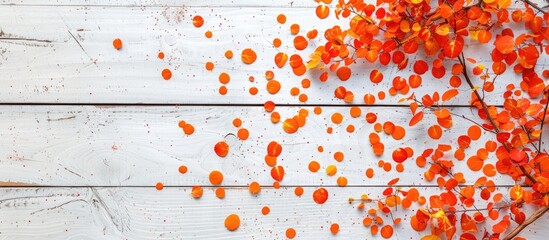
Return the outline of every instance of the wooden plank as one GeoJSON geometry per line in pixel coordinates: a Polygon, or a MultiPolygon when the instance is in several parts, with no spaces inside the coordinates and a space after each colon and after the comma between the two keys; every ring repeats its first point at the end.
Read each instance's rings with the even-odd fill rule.
{"type": "MultiPolygon", "coordinates": [[[[246,0],[235,0],[227,1],[205,0],[198,1],[186,0],[128,0],[124,1],[106,0],[58,0],[54,1],[34,0],[0,0],[0,5],[45,6],[102,6],[125,7],[137,6],[156,7],[182,6],[191,7],[252,7],[256,8],[263,7],[315,7],[318,5],[315,1],[291,0],[264,0],[260,1],[246,0]]],[[[338,2],[336,1],[330,5],[334,5],[338,2]]]]}
{"type": "MultiPolygon", "coordinates": [[[[324,29],[335,24],[347,24],[334,19],[318,20],[314,14],[314,8],[263,8],[259,11],[255,8],[225,7],[168,7],[164,8],[134,7],[20,6],[0,6],[0,23],[2,34],[0,41],[0,71],[4,74],[0,81],[0,102],[51,103],[157,103],[180,104],[198,103],[219,104],[261,104],[268,100],[272,100],[279,104],[300,104],[298,97],[290,95],[290,88],[301,87],[300,81],[305,77],[312,80],[311,88],[300,91],[308,95],[307,104],[346,104],[334,96],[334,89],[342,85],[355,94],[354,104],[364,104],[363,97],[367,92],[377,96],[379,91],[385,91],[388,97],[383,100],[377,100],[375,104],[395,104],[403,95],[392,97],[387,93],[396,75],[409,76],[412,71],[399,71],[395,68],[369,64],[356,65],[352,79],[345,82],[339,81],[333,74],[325,84],[317,81],[320,71],[314,71],[301,77],[294,76],[289,66],[279,69],[273,64],[274,55],[281,50],[293,55],[293,36],[289,31],[290,24],[298,22],[302,28],[301,35],[314,28],[320,31],[317,39],[312,41],[307,49],[300,54],[305,57],[321,43],[324,29]],[[276,96],[266,92],[265,70],[273,70],[276,78],[282,83],[282,89],[276,96]],[[245,48],[253,48],[258,54],[258,60],[252,65],[242,64],[239,53],[245,48]],[[221,84],[217,79],[222,72],[227,72],[231,77],[227,95],[223,96],[218,93],[221,84]],[[372,69],[383,69],[384,81],[377,85],[368,80],[372,69]],[[197,13],[206,19],[205,25],[199,29],[192,26],[191,19],[197,13]],[[174,76],[170,81],[164,81],[160,75],[163,68],[171,68],[174,76]],[[120,37],[125,44],[120,52],[112,48],[112,40],[120,37]],[[276,23],[276,16],[281,13],[287,14],[288,22],[284,25],[276,23]],[[282,39],[283,45],[276,50],[270,43],[276,37],[282,39]],[[236,54],[232,60],[224,59],[223,52],[230,49],[236,54]],[[207,61],[215,62],[215,68],[211,73],[204,68],[207,61]],[[167,54],[166,61],[159,60],[156,56],[160,50],[167,54]],[[213,30],[213,39],[206,39],[203,34],[208,30],[213,30]],[[258,87],[259,93],[253,97],[248,91],[253,87],[258,87]],[[250,76],[255,77],[255,82],[247,81],[250,76]]],[[[486,101],[501,105],[501,96],[506,84],[512,82],[517,86],[516,75],[509,73],[498,78],[498,89],[486,94],[486,101]]],[[[416,96],[448,89],[448,76],[438,81],[425,75],[422,88],[416,90],[416,96]]],[[[475,56],[480,63],[490,66],[488,55],[476,56],[476,52],[482,51],[481,46],[472,43],[467,46],[466,56],[475,56]]],[[[471,92],[464,83],[460,88],[461,94],[447,104],[467,104],[471,92]]],[[[540,69],[547,68],[549,58],[543,57],[538,62],[540,69]]],[[[482,80],[476,79],[474,85],[482,85],[482,80]]]]}
{"type": "MultiPolygon", "coordinates": [[[[328,201],[322,205],[314,203],[311,196],[315,188],[306,188],[303,197],[296,197],[292,188],[272,189],[263,189],[258,196],[252,196],[245,188],[226,188],[226,197],[221,200],[214,196],[214,189],[206,188],[203,197],[198,200],[191,198],[189,188],[166,188],[160,192],[152,188],[18,188],[13,189],[1,188],[0,193],[0,237],[7,239],[32,239],[36,238],[61,239],[75,238],[82,239],[268,239],[285,239],[285,230],[290,227],[296,230],[298,239],[382,239],[379,235],[372,237],[368,229],[362,225],[362,220],[366,215],[365,211],[356,210],[356,204],[348,204],[348,197],[355,197],[367,192],[372,199],[381,194],[382,188],[327,188],[330,195],[328,201]],[[227,231],[223,223],[226,216],[233,213],[238,214],[241,220],[240,228],[234,232],[227,231]],[[332,223],[338,223],[341,231],[335,236],[330,233],[329,228],[332,223]],[[260,209],[264,206],[270,206],[270,214],[263,216],[260,209]]],[[[415,203],[410,210],[399,209],[393,216],[403,218],[392,239],[417,239],[428,232],[418,233],[412,230],[408,222],[411,215],[417,207],[415,203]]],[[[544,219],[528,227],[521,235],[529,239],[541,239],[548,231],[544,224],[544,219]]],[[[420,189],[421,194],[429,194],[429,189],[420,189]]],[[[477,207],[482,209],[484,202],[479,200],[477,207]]],[[[387,221],[391,221],[389,216],[381,215],[387,221]]],[[[509,191],[505,187],[496,191],[509,191]]]]}
{"type": "MultiPolygon", "coordinates": [[[[0,170],[0,181],[57,186],[152,186],[159,181],[166,185],[177,186],[209,185],[208,174],[213,170],[221,170],[225,176],[224,185],[246,186],[254,180],[264,185],[273,185],[270,170],[264,160],[268,143],[274,140],[283,145],[283,151],[278,160],[278,164],[285,167],[286,175],[282,182],[283,186],[304,185],[336,185],[337,176],[348,177],[349,185],[384,185],[396,175],[395,164],[391,157],[393,149],[409,146],[415,151],[415,156],[404,162],[405,171],[398,174],[402,185],[434,185],[421,179],[425,170],[416,166],[415,159],[426,147],[435,147],[440,143],[450,143],[456,148],[455,138],[465,133],[472,123],[461,118],[453,118],[454,126],[443,134],[440,140],[431,140],[426,133],[429,123],[436,117],[428,112],[424,120],[412,128],[407,127],[411,115],[407,108],[362,108],[362,115],[356,119],[349,116],[349,107],[324,107],[321,115],[315,115],[312,108],[305,108],[310,112],[306,124],[295,134],[291,135],[284,132],[281,125],[271,123],[269,114],[259,107],[180,107],[102,106],[0,106],[0,170]],[[368,139],[369,134],[374,131],[374,126],[364,121],[367,112],[376,113],[379,124],[388,121],[407,128],[406,136],[400,141],[396,141],[389,135],[380,132],[381,141],[385,146],[385,153],[380,157],[375,156],[368,139]],[[242,126],[250,131],[249,139],[244,142],[236,138],[238,129],[231,124],[235,116],[243,120],[242,126]],[[213,150],[215,143],[226,140],[230,146],[229,155],[225,158],[218,157],[213,150]],[[187,137],[177,125],[181,119],[195,126],[195,133],[187,137]],[[322,166],[318,174],[308,171],[308,165],[314,159],[322,166]],[[341,125],[335,125],[330,119],[335,112],[343,113],[344,119],[341,125]],[[392,171],[386,172],[377,165],[380,158],[392,164],[392,171]],[[325,170],[328,165],[335,165],[338,169],[337,175],[330,177],[326,175],[325,170]],[[334,161],[333,154],[337,151],[343,152],[346,158],[341,162],[334,161]],[[375,177],[371,180],[365,176],[366,168],[374,168],[375,177]],[[179,165],[186,165],[190,171],[182,176],[178,171],[179,165]],[[345,130],[350,123],[357,129],[351,134],[345,130]],[[333,127],[333,134],[326,133],[328,127],[333,127]],[[323,146],[324,152],[317,151],[318,146],[323,146]]],[[[454,170],[463,172],[471,185],[483,173],[470,171],[463,161],[454,170]]],[[[296,107],[276,107],[283,119],[293,117],[300,109],[296,107]]],[[[493,179],[499,185],[515,184],[506,177],[493,179]]],[[[451,109],[457,114],[470,115],[469,109],[451,109]]],[[[490,136],[487,132],[475,145],[483,145],[490,136]]],[[[466,149],[466,155],[476,154],[476,148],[466,149]]],[[[492,156],[484,162],[495,164],[496,158],[492,156]]],[[[454,153],[450,150],[447,157],[452,159],[454,153]]]]}

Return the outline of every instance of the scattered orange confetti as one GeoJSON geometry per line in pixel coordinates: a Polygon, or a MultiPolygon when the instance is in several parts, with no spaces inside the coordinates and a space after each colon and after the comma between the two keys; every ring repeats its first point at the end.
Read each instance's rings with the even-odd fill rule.
{"type": "Polygon", "coordinates": [[[230,231],[234,231],[238,229],[240,225],[240,219],[238,215],[236,214],[231,214],[227,216],[224,222],[225,227],[230,231]]]}
{"type": "Polygon", "coordinates": [[[270,208],[268,206],[264,206],[261,210],[262,214],[264,215],[268,215],[270,212],[270,208]]]}
{"type": "Polygon", "coordinates": [[[194,186],[191,191],[191,194],[193,198],[197,199],[201,197],[202,197],[203,193],[203,188],[199,186],[194,186]]]}
{"type": "Polygon", "coordinates": [[[438,125],[434,125],[428,128],[428,135],[433,139],[440,139],[442,135],[442,128],[438,125]]]}
{"type": "Polygon", "coordinates": [[[171,70],[167,69],[163,69],[161,74],[164,80],[168,80],[171,79],[172,75],[172,74],[171,70]]]}
{"type": "Polygon", "coordinates": [[[249,188],[249,192],[254,195],[260,194],[259,193],[261,189],[261,186],[259,185],[260,184],[259,183],[255,182],[255,181],[251,183],[248,188],[249,188]]]}
{"type": "Polygon", "coordinates": [[[229,151],[229,147],[227,143],[223,141],[220,141],[222,142],[218,142],[214,147],[214,150],[216,154],[220,157],[226,157],[229,151]]]}
{"type": "Polygon", "coordinates": [[[270,112],[272,112],[275,108],[275,103],[271,101],[268,101],[264,103],[264,107],[265,111],[270,112]]]}
{"type": "Polygon", "coordinates": [[[272,141],[268,144],[267,149],[267,153],[268,155],[273,157],[277,157],[281,154],[282,150],[282,146],[277,142],[276,141],[272,141]]]}
{"type": "Polygon", "coordinates": [[[277,17],[277,22],[281,24],[284,24],[286,21],[286,16],[283,14],[279,14],[277,17]]]}
{"type": "Polygon", "coordinates": [[[225,197],[225,192],[224,188],[218,188],[215,190],[215,194],[217,198],[222,199],[225,197]]]}
{"type": "Polygon", "coordinates": [[[212,32],[208,30],[208,31],[205,32],[205,37],[208,38],[212,38],[213,34],[212,32]]]}
{"type": "Polygon", "coordinates": [[[220,185],[222,183],[223,179],[223,175],[220,171],[216,170],[212,171],[211,171],[209,175],[209,180],[212,185],[220,185]]]}
{"type": "Polygon", "coordinates": [[[292,239],[296,236],[296,232],[293,228],[289,228],[285,231],[287,232],[285,233],[287,238],[292,239]]]}
{"type": "Polygon", "coordinates": [[[210,62],[207,62],[205,65],[205,69],[209,71],[212,71],[214,67],[214,63],[210,62]]]}
{"type": "Polygon", "coordinates": [[[342,176],[340,177],[338,177],[336,181],[338,186],[341,187],[343,187],[347,185],[348,183],[348,179],[346,177],[342,176]]]}
{"type": "Polygon", "coordinates": [[[298,128],[299,128],[299,124],[295,119],[291,118],[289,118],[284,121],[282,125],[283,128],[286,133],[293,133],[297,132],[298,128]]]}
{"type": "Polygon", "coordinates": [[[257,58],[256,52],[249,48],[247,48],[242,51],[241,58],[242,62],[243,62],[246,64],[251,64],[255,62],[257,58]]]}
{"type": "Polygon", "coordinates": [[[237,135],[240,140],[247,140],[249,136],[249,131],[247,130],[248,129],[242,128],[238,130],[237,135]]]}
{"type": "Polygon", "coordinates": [[[336,73],[339,79],[343,81],[344,81],[348,80],[351,76],[351,69],[349,67],[343,66],[338,69],[336,73]]]}
{"type": "Polygon", "coordinates": [[[338,151],[339,152],[335,152],[333,157],[335,158],[333,159],[339,162],[343,161],[344,157],[344,154],[343,153],[338,151]]]}
{"type": "Polygon", "coordinates": [[[382,237],[388,239],[392,237],[393,233],[393,227],[389,225],[386,225],[382,227],[380,231],[382,237]]]}
{"type": "Polygon", "coordinates": [[[121,39],[117,38],[113,40],[113,47],[118,50],[122,48],[123,45],[121,39]]]}
{"type": "Polygon", "coordinates": [[[159,182],[155,185],[155,188],[160,191],[160,189],[161,191],[164,187],[163,183],[159,182]]]}
{"type": "Polygon", "coordinates": [[[328,6],[322,5],[318,5],[315,11],[318,18],[323,19],[327,18],[329,15],[330,11],[328,6]]]}
{"type": "Polygon", "coordinates": [[[304,191],[303,187],[296,187],[294,191],[295,195],[298,196],[302,196],[304,192],[304,191]]]}
{"type": "Polygon", "coordinates": [[[279,81],[275,80],[271,80],[269,81],[268,81],[266,86],[267,90],[270,94],[275,94],[279,92],[281,88],[281,85],[279,81]]]}
{"type": "Polygon", "coordinates": [[[339,224],[335,223],[334,223],[332,224],[331,224],[330,228],[330,232],[334,235],[336,235],[339,231],[339,224]]]}
{"type": "Polygon", "coordinates": [[[279,182],[283,180],[284,176],[284,168],[281,166],[276,166],[271,169],[271,175],[273,179],[279,182]]]}
{"type": "Polygon", "coordinates": [[[188,169],[187,166],[183,165],[181,165],[178,169],[178,171],[182,174],[183,174],[187,173],[188,169]]]}
{"type": "Polygon", "coordinates": [[[328,191],[324,188],[319,188],[313,192],[313,200],[318,204],[322,204],[326,202],[328,198],[328,191]]]}
{"type": "Polygon", "coordinates": [[[204,19],[201,16],[197,15],[193,17],[193,24],[196,28],[200,28],[204,23],[204,19]]]}
{"type": "Polygon", "coordinates": [[[314,161],[311,161],[308,165],[308,169],[312,172],[317,172],[320,168],[320,164],[316,161],[312,160],[314,161]]]}
{"type": "Polygon", "coordinates": [[[220,74],[218,78],[219,82],[223,84],[227,84],[229,83],[231,78],[230,79],[230,75],[224,72],[220,74]]]}
{"type": "Polygon", "coordinates": [[[304,50],[308,45],[308,41],[305,37],[301,36],[296,36],[294,39],[294,47],[298,50],[304,50]]]}
{"type": "Polygon", "coordinates": [[[224,56],[228,59],[232,59],[233,56],[233,52],[231,50],[227,50],[224,54],[224,56]]]}

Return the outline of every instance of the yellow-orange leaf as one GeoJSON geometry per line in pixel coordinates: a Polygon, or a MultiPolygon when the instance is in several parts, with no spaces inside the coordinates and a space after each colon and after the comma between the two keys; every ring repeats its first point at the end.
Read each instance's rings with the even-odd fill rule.
{"type": "Polygon", "coordinates": [[[448,35],[450,31],[450,27],[449,24],[445,24],[438,26],[436,29],[436,33],[439,35],[444,36],[448,35]]]}
{"type": "Polygon", "coordinates": [[[427,235],[429,236],[425,236],[420,239],[422,240],[441,240],[441,238],[436,235],[427,235]]]}
{"type": "Polygon", "coordinates": [[[499,8],[504,9],[508,8],[511,4],[511,0],[498,0],[498,3],[497,1],[499,8]]]}
{"type": "Polygon", "coordinates": [[[522,199],[523,195],[523,190],[521,186],[520,185],[516,185],[510,189],[510,195],[511,199],[518,201],[520,201],[522,199]]]}

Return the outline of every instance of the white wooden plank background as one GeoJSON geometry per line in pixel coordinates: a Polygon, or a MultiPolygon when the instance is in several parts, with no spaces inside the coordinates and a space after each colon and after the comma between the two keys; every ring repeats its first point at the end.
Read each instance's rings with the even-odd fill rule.
{"type": "MultiPolygon", "coordinates": [[[[399,71],[395,68],[364,64],[356,68],[352,79],[343,83],[333,74],[325,84],[318,81],[319,70],[297,78],[288,66],[279,70],[274,64],[274,55],[279,51],[294,54],[293,37],[289,31],[291,23],[300,23],[302,35],[314,28],[320,31],[318,36],[301,55],[306,56],[319,44],[323,35],[322,29],[338,21],[315,19],[314,8],[289,8],[276,4],[271,7],[240,7],[236,4],[219,7],[143,7],[12,5],[0,6],[0,27],[3,34],[0,38],[0,69],[5,77],[0,80],[4,88],[0,88],[0,102],[81,103],[191,103],[256,104],[271,100],[279,104],[300,103],[297,97],[289,96],[290,88],[300,86],[300,80],[306,77],[313,81],[311,88],[303,90],[309,97],[307,104],[343,104],[342,100],[334,99],[333,90],[338,86],[344,86],[355,93],[355,104],[364,104],[362,96],[367,93],[377,94],[379,90],[387,91],[392,84],[392,79],[398,75],[406,77],[413,73],[409,70],[399,71]],[[276,78],[282,82],[281,92],[275,96],[265,90],[266,81],[263,76],[266,70],[273,70],[276,78]],[[242,63],[239,57],[243,48],[253,48],[258,54],[258,60],[250,66],[242,63]],[[221,72],[230,73],[232,81],[227,85],[228,95],[220,96],[218,77],[221,72]],[[383,68],[384,81],[377,85],[369,81],[370,70],[383,68]],[[192,25],[192,16],[198,14],[203,16],[206,22],[199,30],[192,25]],[[170,81],[163,81],[160,72],[165,68],[171,68],[174,75],[170,81]],[[112,40],[120,37],[125,44],[120,52],[113,49],[112,40]],[[282,12],[289,18],[285,25],[276,23],[276,16],[282,12]],[[224,59],[223,53],[230,48],[236,55],[232,60],[224,59]],[[277,50],[271,44],[275,37],[282,39],[283,45],[277,50]],[[212,72],[206,71],[204,66],[207,61],[213,61],[216,66],[212,72]],[[158,51],[163,51],[167,54],[165,62],[156,58],[158,51]],[[253,85],[261,91],[255,96],[251,96],[248,91],[253,85]],[[208,30],[213,30],[213,39],[206,39],[203,34],[208,30]],[[256,80],[253,84],[247,80],[249,76],[254,76],[256,80]]],[[[498,89],[485,95],[488,102],[502,104],[501,95],[507,83],[519,84],[516,75],[510,72],[498,79],[498,89]]],[[[434,88],[443,93],[448,87],[447,78],[438,81],[428,77],[430,72],[425,75],[423,85],[433,88],[417,88],[416,95],[431,94],[434,88]]],[[[462,93],[449,104],[467,104],[471,91],[465,82],[460,89],[462,93]]],[[[491,61],[489,55],[477,56],[480,46],[472,43],[467,49],[468,56],[475,57],[480,63],[491,61]]],[[[395,104],[402,94],[376,102],[386,104],[395,104]]],[[[547,68],[547,57],[539,60],[539,69],[547,68]]],[[[482,85],[479,79],[474,85],[482,85]]]]}
{"type": "MultiPolygon", "coordinates": [[[[319,38],[304,52],[310,52],[319,43],[323,28],[336,23],[335,19],[319,20],[314,17],[315,1],[249,1],[132,0],[123,2],[107,0],[0,0],[0,7],[0,112],[0,239],[284,239],[285,228],[292,227],[298,231],[297,239],[370,239],[369,230],[361,224],[365,214],[347,203],[347,198],[366,193],[373,197],[379,196],[386,182],[397,175],[378,168],[367,139],[374,126],[364,122],[364,116],[354,119],[345,114],[344,124],[334,127],[334,135],[325,134],[325,128],[333,125],[329,119],[332,112],[348,113],[348,107],[326,106],[319,117],[311,113],[314,105],[340,105],[344,103],[333,98],[333,88],[341,85],[354,92],[357,100],[352,104],[362,104],[362,95],[388,89],[394,76],[411,74],[384,67],[385,81],[376,86],[368,80],[370,70],[381,67],[364,65],[348,82],[337,81],[333,75],[326,84],[315,81],[318,74],[295,77],[288,68],[274,69],[273,58],[277,51],[294,52],[288,26],[297,21],[301,26],[301,35],[313,28],[319,29],[319,38]],[[281,104],[299,104],[299,100],[288,93],[304,76],[314,80],[311,89],[301,90],[309,96],[310,116],[298,135],[286,135],[279,125],[273,125],[260,105],[269,99],[281,104]],[[267,142],[273,140],[282,142],[284,149],[279,161],[287,168],[282,188],[277,190],[270,187],[272,180],[263,159],[267,142]],[[216,198],[206,176],[214,168],[224,172],[227,197],[222,200],[216,198]],[[264,90],[266,81],[262,77],[266,70],[273,70],[282,84],[281,94],[272,96],[264,90]],[[222,159],[213,154],[213,144],[228,137],[232,143],[229,157],[222,159]],[[243,120],[243,126],[251,131],[247,142],[232,139],[237,130],[230,122],[237,116],[243,120]],[[331,196],[325,205],[315,205],[310,195],[318,185],[326,186],[331,196]],[[223,220],[229,213],[238,213],[243,221],[237,232],[228,232],[223,226],[223,220]],[[250,66],[240,63],[239,52],[246,47],[252,47],[259,55],[258,61],[250,66]],[[217,76],[224,70],[231,75],[227,96],[219,96],[217,76]],[[186,137],[176,125],[180,119],[195,125],[196,133],[186,137]],[[265,186],[258,197],[249,195],[246,185],[256,180],[265,186]],[[199,200],[190,198],[190,187],[194,185],[205,186],[205,195],[199,200]],[[200,29],[192,27],[191,18],[196,14],[202,15],[207,23],[200,29]],[[306,166],[314,158],[323,166],[317,174],[310,173],[306,166]],[[168,66],[175,74],[171,81],[161,80],[160,71],[168,66]],[[329,164],[338,165],[338,175],[327,177],[323,169],[329,164]],[[335,179],[342,174],[348,178],[350,187],[335,187],[335,179]],[[115,52],[111,41],[118,37],[124,41],[124,49],[115,52]],[[332,159],[333,151],[344,151],[346,158],[341,164],[332,159]],[[341,232],[333,237],[328,230],[332,222],[340,223],[341,232]],[[300,198],[294,195],[292,186],[305,186],[305,194],[300,198]],[[377,170],[374,179],[366,179],[364,171],[368,166],[377,170]],[[276,24],[276,15],[285,13],[289,21],[284,25],[276,24]],[[283,44],[278,50],[269,45],[274,37],[282,38],[283,44]],[[213,73],[203,70],[206,60],[216,63],[213,73]],[[225,60],[222,53],[229,49],[235,53],[233,60],[225,60]],[[159,181],[170,187],[158,192],[153,186],[159,181]],[[267,204],[272,214],[263,217],[259,210],[267,204]],[[190,171],[182,176],[176,169],[183,163],[190,171]],[[350,122],[358,129],[351,135],[344,130],[350,122]],[[253,85],[261,90],[256,97],[247,92],[253,85]],[[155,57],[160,50],[168,56],[163,62],[155,57]],[[205,30],[213,30],[214,38],[203,38],[205,30]],[[324,145],[325,153],[316,152],[317,145],[324,145]],[[138,103],[163,104],[154,106],[130,105],[138,103]],[[253,106],[219,106],[226,104],[244,104],[253,106]],[[256,78],[255,84],[247,80],[250,74],[256,78]],[[198,106],[175,106],[175,104],[194,104],[198,106]]],[[[390,160],[391,149],[405,143],[417,150],[434,143],[425,136],[426,122],[407,130],[405,141],[397,142],[385,138],[386,152],[382,159],[390,160]]],[[[415,165],[414,159],[408,159],[399,184],[416,186],[425,195],[439,191],[432,184],[417,179],[422,173],[415,165]]],[[[399,125],[407,126],[409,114],[405,107],[362,107],[363,112],[375,112],[380,121],[390,120],[399,125]]],[[[406,221],[410,211],[397,211],[404,219],[393,238],[414,239],[419,237],[406,221]]],[[[539,240],[547,233],[546,218],[528,227],[521,236],[539,240]]],[[[446,90],[447,82],[424,77],[424,88],[416,91],[416,95],[446,90]]],[[[462,134],[471,123],[454,117],[454,127],[444,134],[443,142],[462,134]]],[[[487,95],[488,101],[499,105],[504,82],[516,82],[516,76],[511,74],[498,78],[501,88],[487,95]]],[[[464,84],[460,95],[449,104],[466,105],[470,92],[464,84]]],[[[293,116],[300,108],[279,106],[276,110],[284,116],[293,116]]],[[[495,178],[499,192],[508,192],[509,179],[495,178]]],[[[479,175],[463,166],[455,170],[464,172],[471,182],[479,175]]],[[[458,113],[469,114],[469,108],[452,108],[458,113]]],[[[548,62],[546,57],[539,62],[540,69],[547,68],[548,62]]],[[[472,45],[466,49],[473,55],[480,47],[472,45]]],[[[396,97],[375,104],[394,104],[396,97]]],[[[488,56],[477,56],[481,62],[489,60],[488,56]]],[[[485,136],[477,142],[482,144],[489,136],[485,136]]]]}
{"type": "MultiPolygon", "coordinates": [[[[327,188],[331,196],[325,204],[319,205],[313,203],[311,195],[315,188],[306,188],[302,197],[295,196],[293,188],[271,189],[263,189],[259,196],[255,197],[249,194],[244,188],[228,188],[226,197],[222,200],[215,198],[213,188],[205,188],[203,197],[198,200],[191,198],[189,188],[167,188],[158,192],[153,188],[44,188],[0,189],[3,198],[0,202],[0,238],[9,239],[186,239],[285,239],[285,230],[291,226],[297,233],[296,239],[372,239],[368,229],[361,224],[366,214],[347,202],[347,198],[368,191],[373,198],[383,190],[379,188],[327,188]],[[228,232],[224,227],[223,222],[226,216],[235,212],[241,216],[241,226],[236,232],[228,232]],[[335,236],[330,233],[329,228],[332,223],[338,223],[341,231],[335,236]],[[264,206],[270,206],[270,214],[263,216],[260,209],[264,206]]],[[[422,233],[415,232],[406,221],[413,213],[409,210],[399,210],[397,217],[403,218],[393,239],[418,239],[422,233]]],[[[541,235],[546,231],[543,223],[537,222],[526,230],[524,235],[534,239],[542,239],[541,235]]],[[[421,187],[420,192],[429,191],[421,187]]],[[[391,217],[384,216],[386,221],[391,217]]]]}
{"type": "MultiPolygon", "coordinates": [[[[315,115],[312,108],[307,108],[310,112],[306,125],[293,135],[286,134],[280,124],[272,124],[268,113],[259,107],[151,107],[131,106],[127,107],[81,106],[1,106],[0,111],[0,126],[6,126],[0,137],[0,146],[9,146],[14,144],[15,148],[0,148],[0,155],[5,161],[0,161],[0,181],[56,186],[153,186],[159,181],[176,186],[209,185],[208,176],[210,171],[220,169],[225,175],[224,185],[247,185],[254,180],[264,185],[273,185],[270,170],[264,160],[268,143],[274,140],[283,145],[283,151],[277,163],[285,167],[286,175],[281,185],[336,185],[337,176],[347,176],[350,185],[384,185],[397,174],[396,170],[387,173],[376,165],[380,159],[394,163],[391,157],[393,148],[410,146],[416,151],[414,157],[407,160],[399,184],[409,185],[436,184],[422,181],[424,169],[419,169],[414,161],[428,146],[435,147],[439,143],[447,143],[456,146],[455,140],[449,140],[464,133],[472,123],[461,118],[454,118],[454,127],[444,133],[443,138],[438,141],[431,140],[426,133],[430,120],[434,121],[435,115],[429,114],[415,127],[407,129],[406,137],[399,142],[384,133],[379,133],[386,150],[380,158],[375,156],[367,137],[375,128],[363,119],[367,112],[377,113],[379,122],[391,121],[397,125],[408,126],[409,108],[362,107],[363,115],[357,118],[349,117],[349,107],[324,107],[321,115],[315,115]],[[250,137],[247,141],[236,140],[237,128],[231,124],[235,116],[242,119],[244,128],[249,129],[250,137]],[[231,146],[228,157],[220,158],[213,152],[213,145],[226,139],[231,146]],[[181,119],[194,125],[196,132],[192,135],[186,136],[177,124],[181,119]],[[335,112],[345,113],[344,123],[335,126],[329,118],[335,112]],[[321,163],[321,170],[315,174],[308,170],[308,163],[313,159],[321,163]],[[326,176],[325,169],[329,165],[336,165],[339,173],[332,177],[326,176]],[[332,158],[337,150],[343,152],[346,158],[340,164],[332,158]],[[376,176],[370,180],[364,175],[367,168],[374,168],[376,176]],[[190,171],[182,176],[177,170],[180,165],[187,165],[190,171]],[[353,124],[357,130],[350,134],[345,130],[348,124],[353,124]],[[327,134],[325,129],[330,126],[334,128],[333,134],[327,134]],[[324,152],[318,152],[317,146],[324,146],[324,152]]],[[[483,172],[473,172],[464,164],[458,164],[454,172],[462,171],[471,185],[483,172]]],[[[278,107],[282,119],[296,115],[298,107],[278,107]]],[[[489,133],[471,144],[482,145],[491,137],[489,133]]],[[[513,184],[513,180],[496,178],[496,183],[504,185],[513,184]]],[[[454,109],[456,114],[468,114],[469,109],[454,109]]],[[[476,148],[468,148],[465,154],[476,154],[476,148]]],[[[485,162],[495,164],[495,159],[489,159],[485,162]]],[[[454,156],[452,150],[447,157],[454,156]]]]}

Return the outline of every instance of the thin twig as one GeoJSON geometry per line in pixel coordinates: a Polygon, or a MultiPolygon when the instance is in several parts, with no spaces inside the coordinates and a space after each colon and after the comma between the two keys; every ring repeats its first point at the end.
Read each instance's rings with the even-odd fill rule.
{"type": "MultiPolygon", "coordinates": [[[[546,102],[544,110],[543,115],[541,122],[540,133],[538,141],[538,149],[543,149],[541,148],[542,142],[543,128],[545,120],[546,117],[549,104],[549,90],[547,91],[546,92],[546,102]]],[[[539,150],[538,151],[539,153],[539,150]]]]}
{"type": "Polygon", "coordinates": [[[545,14],[546,12],[536,4],[532,2],[529,0],[521,0],[525,3],[529,5],[542,13],[545,14]]]}

